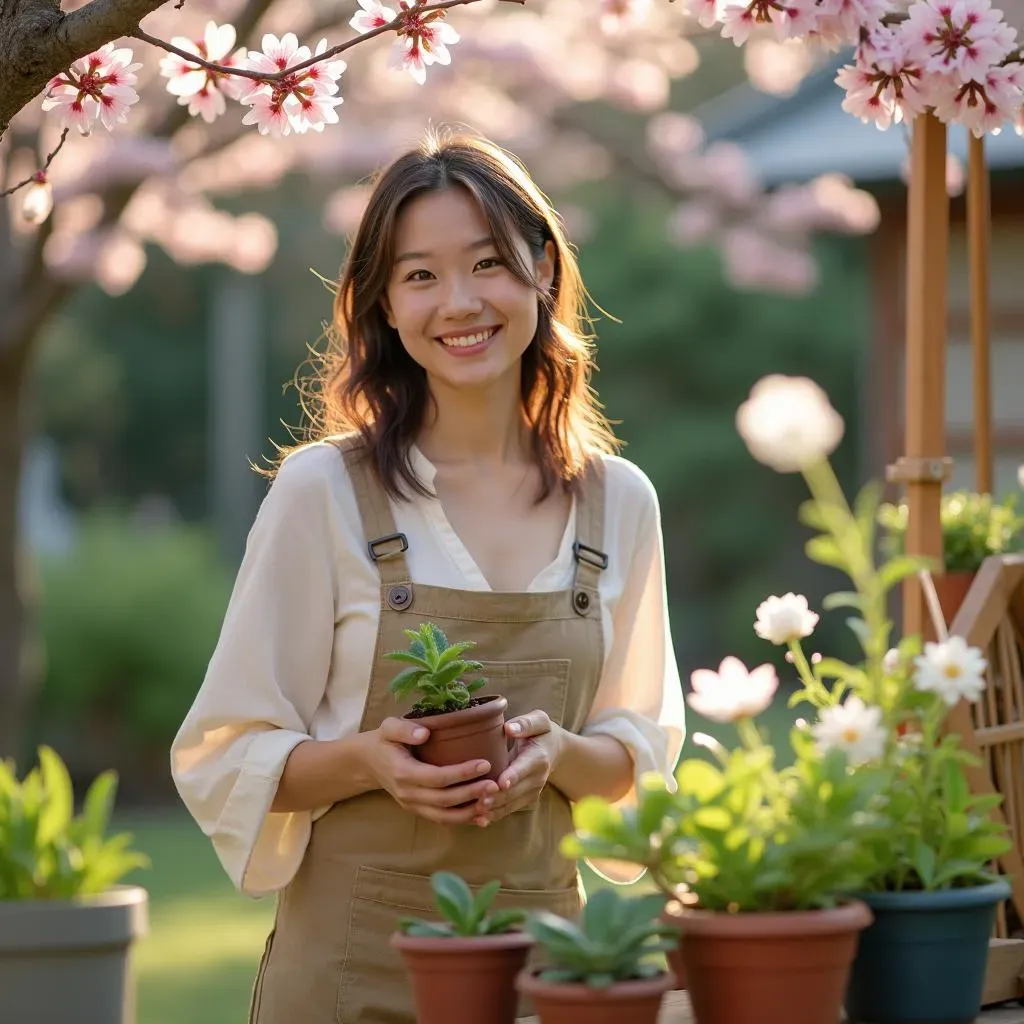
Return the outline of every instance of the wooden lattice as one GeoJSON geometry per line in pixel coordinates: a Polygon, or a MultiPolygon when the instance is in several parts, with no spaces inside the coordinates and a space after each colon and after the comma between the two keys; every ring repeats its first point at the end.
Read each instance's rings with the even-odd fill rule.
{"type": "Polygon", "coordinates": [[[1002,907],[997,922],[997,935],[1004,938],[1024,927],[1024,862],[1020,853],[1024,848],[1024,556],[1005,556],[986,559],[950,629],[984,652],[988,660],[988,685],[982,699],[973,705],[962,702],[953,710],[947,723],[950,731],[960,734],[964,747],[980,756],[982,766],[969,770],[972,791],[982,793],[1000,792],[1004,799],[1001,817],[1008,824],[1014,848],[999,861],[1012,887],[1012,903],[1017,920],[1002,907]]]}

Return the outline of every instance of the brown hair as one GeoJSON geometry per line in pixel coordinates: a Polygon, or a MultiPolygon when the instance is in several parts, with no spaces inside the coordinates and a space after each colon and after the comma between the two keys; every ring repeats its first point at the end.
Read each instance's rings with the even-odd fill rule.
{"type": "Polygon", "coordinates": [[[392,271],[397,220],[404,204],[417,195],[458,186],[467,190],[481,206],[501,258],[519,280],[538,290],[538,330],[522,358],[521,379],[522,408],[542,477],[540,501],[558,485],[574,490],[590,453],[616,450],[617,442],[589,383],[595,364],[585,292],[575,257],[557,214],[520,162],[496,145],[478,136],[430,133],[418,148],[399,157],[377,177],[337,286],[326,352],[317,356],[317,373],[301,388],[311,441],[358,432],[374,455],[380,476],[389,494],[401,499],[404,485],[421,494],[429,493],[410,466],[409,451],[422,428],[431,399],[425,370],[410,357],[386,319],[382,303],[392,271]],[[543,256],[546,241],[555,248],[555,272],[550,294],[539,287],[515,248],[516,234],[525,240],[535,260],[543,256]]]}

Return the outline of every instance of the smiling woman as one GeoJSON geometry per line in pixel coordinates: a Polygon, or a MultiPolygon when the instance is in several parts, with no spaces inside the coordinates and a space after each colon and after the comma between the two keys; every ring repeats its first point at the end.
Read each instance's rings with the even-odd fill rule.
{"type": "Polygon", "coordinates": [[[381,173],[337,287],[331,347],[310,394],[311,442],[286,455],[259,513],[207,678],[171,750],[175,783],[238,887],[251,893],[283,892],[256,985],[250,1020],[256,1024],[412,1024],[414,1013],[398,954],[387,941],[399,918],[431,907],[430,875],[439,870],[460,874],[472,887],[498,880],[502,904],[574,915],[580,902],[578,865],[558,855],[560,839],[572,830],[572,803],[590,795],[629,801],[639,774],[672,771],[682,743],[683,703],[668,624],[659,508],[652,485],[638,468],[611,452],[616,444],[588,383],[594,363],[579,272],[557,215],[518,161],[487,141],[469,137],[433,137],[381,173]],[[430,735],[430,718],[399,718],[388,688],[396,672],[383,654],[400,649],[424,622],[473,645],[486,677],[499,681],[509,704],[500,751],[511,755],[505,770],[477,759],[447,768],[421,763],[409,751],[430,735]]]}

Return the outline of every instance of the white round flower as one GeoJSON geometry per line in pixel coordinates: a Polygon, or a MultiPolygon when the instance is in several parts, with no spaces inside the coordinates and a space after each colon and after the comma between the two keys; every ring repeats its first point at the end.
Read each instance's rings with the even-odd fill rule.
{"type": "Polygon", "coordinates": [[[884,672],[890,675],[894,674],[899,670],[901,663],[901,657],[898,648],[890,648],[884,656],[882,660],[882,667],[884,672]]]}
{"type": "Polygon", "coordinates": [[[973,702],[978,700],[986,685],[985,674],[987,662],[979,649],[967,645],[963,637],[953,636],[941,643],[925,643],[924,654],[915,658],[914,684],[918,690],[937,693],[952,708],[961,698],[973,702]]]}
{"type": "Polygon", "coordinates": [[[721,662],[718,672],[702,669],[694,671],[691,676],[692,692],[686,697],[690,707],[711,720],[719,722],[733,722],[741,718],[757,716],[768,707],[778,686],[778,678],[773,665],[764,664],[750,672],[738,658],[728,656],[721,662]]]}
{"type": "Polygon", "coordinates": [[[810,379],[771,375],[757,382],[737,413],[737,428],[753,457],[779,472],[795,472],[804,469],[826,457],[837,447],[843,435],[844,425],[842,418],[831,405],[825,392],[810,379]]]}
{"type": "Polygon", "coordinates": [[[882,709],[876,706],[866,706],[859,697],[851,696],[842,704],[827,708],[820,713],[819,720],[811,726],[811,732],[815,739],[818,750],[823,754],[835,749],[844,750],[851,765],[859,765],[880,758],[883,754],[888,733],[882,723],[882,709]]]}
{"type": "Polygon", "coordinates": [[[820,617],[810,610],[806,597],[791,592],[781,596],[770,596],[757,607],[754,628],[758,636],[774,644],[782,646],[811,635],[820,617]]]}

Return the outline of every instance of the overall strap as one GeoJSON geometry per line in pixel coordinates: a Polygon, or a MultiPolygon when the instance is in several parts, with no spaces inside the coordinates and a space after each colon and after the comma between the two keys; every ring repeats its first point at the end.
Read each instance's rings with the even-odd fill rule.
{"type": "Polygon", "coordinates": [[[403,534],[398,532],[388,498],[370,450],[358,435],[351,435],[334,442],[342,452],[352,482],[369,555],[377,567],[382,584],[389,587],[396,584],[410,585],[410,577],[405,553],[408,549],[408,538],[403,534]]]}
{"type": "Polygon", "coordinates": [[[581,492],[577,498],[576,535],[573,546],[573,552],[576,564],[573,591],[573,606],[578,614],[585,615],[592,609],[598,608],[600,573],[607,568],[609,559],[606,551],[604,533],[605,505],[605,466],[600,454],[594,454],[589,458],[582,483],[581,492]]]}

